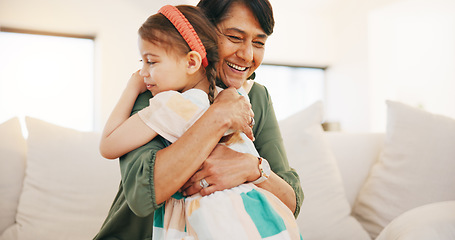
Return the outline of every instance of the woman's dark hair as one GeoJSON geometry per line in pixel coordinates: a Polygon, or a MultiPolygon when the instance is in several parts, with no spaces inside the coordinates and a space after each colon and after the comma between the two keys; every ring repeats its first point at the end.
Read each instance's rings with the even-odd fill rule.
{"type": "MultiPolygon", "coordinates": [[[[176,7],[189,21],[198,35],[206,50],[207,55],[208,65],[205,69],[207,78],[210,84],[209,91],[209,97],[210,103],[213,103],[214,97],[216,77],[217,75],[216,66],[219,60],[217,41],[217,35],[214,26],[205,16],[203,12],[196,7],[188,5],[180,5],[176,7]]],[[[185,55],[192,50],[174,26],[165,16],[160,13],[158,13],[149,17],[138,30],[139,36],[144,40],[163,47],[169,53],[185,55]]]]}
{"type": "Polygon", "coordinates": [[[202,9],[202,10],[208,18],[215,26],[222,21],[233,3],[239,3],[243,4],[249,8],[252,12],[258,21],[260,25],[263,30],[268,36],[272,34],[275,22],[273,16],[273,12],[271,4],[268,0],[200,0],[197,6],[202,9]]]}

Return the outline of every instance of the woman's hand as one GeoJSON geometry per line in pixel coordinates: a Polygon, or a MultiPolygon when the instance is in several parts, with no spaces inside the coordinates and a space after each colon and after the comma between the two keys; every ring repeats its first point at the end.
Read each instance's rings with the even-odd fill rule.
{"type": "Polygon", "coordinates": [[[217,108],[219,112],[220,116],[228,120],[229,129],[242,131],[252,140],[254,141],[254,138],[251,125],[254,114],[251,108],[251,104],[247,100],[239,94],[235,88],[231,87],[220,92],[217,96],[212,106],[217,108]]]}
{"type": "MultiPolygon", "coordinates": [[[[258,178],[260,174],[258,168],[258,161],[256,157],[250,154],[240,153],[229,148],[224,145],[218,144],[203,163],[201,167],[184,185],[181,189],[185,194],[190,195],[200,192],[203,196],[218,191],[231,188],[239,185],[247,181],[253,181],[258,178]],[[200,181],[204,178],[210,186],[202,189],[200,181]]],[[[254,140],[251,123],[254,116],[250,103],[242,96],[238,93],[236,89],[231,87],[224,90],[219,93],[211,107],[216,107],[217,115],[228,121],[229,129],[243,131],[250,139],[254,140]]]]}
{"type": "MultiPolygon", "coordinates": [[[[220,191],[234,187],[247,182],[252,182],[258,179],[260,176],[257,157],[250,154],[240,153],[229,148],[222,144],[218,144],[198,171],[185,183],[181,189],[184,195],[189,196],[199,192],[203,197],[216,191],[220,191]],[[203,178],[209,186],[204,188],[200,185],[203,178]]],[[[280,199],[293,213],[296,208],[296,201],[295,192],[289,184],[276,174],[272,172],[268,180],[256,185],[272,193],[280,199]]]]}
{"type": "Polygon", "coordinates": [[[211,177],[211,180],[207,180],[213,187],[203,191],[202,194],[208,194],[217,190],[221,190],[235,186],[246,181],[250,174],[251,169],[256,169],[257,173],[256,178],[260,177],[257,165],[258,160],[252,155],[238,153],[218,144],[224,133],[229,129],[240,130],[245,132],[250,138],[254,138],[250,125],[253,115],[250,103],[233,88],[221,91],[216,98],[214,102],[207,110],[179,139],[169,146],[158,151],[156,155],[154,174],[155,194],[156,202],[160,203],[168,199],[173,194],[180,189],[185,189],[187,194],[192,194],[198,192],[201,188],[199,184],[200,180],[204,177],[211,177]],[[249,164],[257,166],[247,168],[244,166],[249,164]],[[244,160],[249,158],[249,162],[244,160]],[[185,184],[185,188],[181,187],[185,184]]]}
{"type": "Polygon", "coordinates": [[[213,193],[213,192],[228,189],[239,185],[245,182],[253,181],[260,177],[260,173],[258,167],[258,158],[250,154],[240,153],[229,148],[222,144],[218,144],[200,168],[183,186],[181,190],[183,191],[185,195],[189,196],[199,192],[204,196],[213,193]],[[200,182],[204,178],[210,186],[203,188],[201,187],[200,182]]]}

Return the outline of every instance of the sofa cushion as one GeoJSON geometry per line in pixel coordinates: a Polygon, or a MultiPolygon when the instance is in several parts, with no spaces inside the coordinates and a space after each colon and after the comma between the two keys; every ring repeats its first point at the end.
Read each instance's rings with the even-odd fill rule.
{"type": "Polygon", "coordinates": [[[26,148],[26,142],[22,135],[19,119],[17,117],[9,120],[1,124],[0,125],[0,204],[0,234],[9,226],[13,225],[15,221],[16,212],[23,181],[25,168],[26,148]]]}
{"type": "Polygon", "coordinates": [[[7,229],[0,239],[91,239],[96,234],[105,218],[117,191],[120,180],[118,161],[112,161],[101,158],[98,150],[100,134],[83,132],[61,127],[39,120],[31,118],[25,118],[29,132],[27,164],[23,190],[20,198],[16,220],[17,224],[7,229]]]}
{"type": "Polygon", "coordinates": [[[305,196],[303,204],[297,221],[304,239],[369,239],[367,232],[363,229],[356,219],[350,216],[351,208],[348,202],[344,191],[340,174],[333,154],[330,149],[328,142],[324,134],[321,126],[323,111],[323,107],[321,102],[317,102],[306,109],[284,120],[279,122],[290,166],[297,170],[305,196]]]}
{"type": "Polygon", "coordinates": [[[352,207],[361,189],[365,182],[372,167],[376,162],[383,147],[385,134],[383,133],[351,133],[337,131],[333,132],[324,132],[330,144],[330,148],[334,154],[341,174],[345,191],[349,204],[352,207]]]}
{"type": "Polygon", "coordinates": [[[385,145],[379,160],[374,166],[365,184],[359,194],[353,213],[359,220],[372,237],[376,237],[385,226],[391,222],[394,218],[411,209],[427,204],[440,201],[455,200],[455,175],[453,171],[455,167],[455,120],[447,117],[426,112],[420,109],[414,108],[398,102],[387,101],[387,127],[385,145]]]}
{"type": "Polygon", "coordinates": [[[402,214],[396,218],[389,224],[388,224],[376,239],[377,240],[388,240],[392,239],[409,240],[426,240],[449,239],[455,239],[455,201],[445,201],[443,202],[438,202],[429,204],[412,209],[402,214]]]}

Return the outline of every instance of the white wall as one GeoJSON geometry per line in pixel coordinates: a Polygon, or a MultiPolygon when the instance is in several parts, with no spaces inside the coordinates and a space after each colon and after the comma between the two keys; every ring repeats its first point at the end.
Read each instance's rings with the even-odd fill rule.
{"type": "MultiPolygon", "coordinates": [[[[455,118],[455,50],[455,0],[388,0],[376,1],[354,0],[331,1],[329,7],[315,13],[325,20],[324,30],[332,30],[331,34],[319,35],[306,30],[300,34],[300,39],[308,37],[312,38],[318,50],[307,58],[321,60],[323,65],[328,65],[327,74],[326,121],[339,122],[343,131],[384,131],[386,126],[386,116],[385,99],[404,102],[414,106],[422,107],[431,112],[443,114],[455,118]],[[330,53],[322,51],[318,42],[329,48],[330,53]],[[323,37],[331,37],[332,41],[329,41],[323,37]],[[321,54],[327,58],[322,57],[316,54],[321,54]]],[[[293,54],[290,58],[305,62],[308,59],[293,54]]],[[[281,43],[275,45],[285,44],[285,40],[280,37],[281,43]]],[[[320,26],[321,22],[313,21],[315,25],[320,26]]],[[[304,51],[295,50],[296,54],[300,54],[304,51]]]]}
{"type": "MultiPolygon", "coordinates": [[[[270,0],[274,11],[275,25],[274,33],[268,38],[266,46],[266,53],[263,62],[295,65],[326,66],[330,63],[334,53],[333,23],[331,17],[318,5],[311,4],[315,1],[275,0],[270,0]]],[[[333,0],[323,0],[327,2],[333,0]]]]}
{"type": "MultiPolygon", "coordinates": [[[[385,127],[385,113],[384,104],[385,98],[389,98],[422,105],[428,110],[455,116],[454,81],[455,52],[454,47],[455,25],[454,20],[455,0],[320,0],[316,1],[304,0],[271,0],[275,12],[276,26],[275,31],[268,42],[264,62],[274,63],[323,66],[329,66],[327,73],[326,120],[340,122],[342,129],[346,131],[382,131],[385,127]],[[393,63],[389,61],[391,55],[396,55],[393,63]],[[404,17],[413,21],[401,21],[404,17]]],[[[57,32],[96,35],[96,59],[97,111],[97,129],[101,128],[117,100],[131,73],[139,68],[136,40],[136,30],[147,17],[157,11],[160,6],[167,3],[173,4],[186,3],[195,4],[197,0],[179,1],[120,0],[64,0],[0,0],[0,26],[57,32]]]]}
{"type": "Polygon", "coordinates": [[[310,1],[272,0],[275,12],[276,30],[268,43],[265,61],[303,65],[330,66],[327,70],[327,81],[326,98],[324,103],[326,110],[326,121],[339,122],[342,130],[359,132],[370,131],[384,131],[386,126],[386,116],[385,99],[404,102],[414,106],[419,106],[429,111],[446,115],[455,118],[455,44],[455,0],[328,0],[310,1]]]}
{"type": "Polygon", "coordinates": [[[426,110],[455,118],[455,0],[404,0],[376,9],[369,14],[369,63],[370,97],[371,115],[370,128],[374,131],[382,130],[385,125],[386,111],[383,99],[389,99],[403,102],[426,110]]]}

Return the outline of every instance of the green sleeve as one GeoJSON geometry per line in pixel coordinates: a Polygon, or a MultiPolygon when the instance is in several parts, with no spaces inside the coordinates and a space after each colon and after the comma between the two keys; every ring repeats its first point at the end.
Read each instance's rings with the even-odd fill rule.
{"type": "MultiPolygon", "coordinates": [[[[121,181],[118,192],[109,211],[108,215],[99,232],[94,238],[96,240],[101,239],[105,240],[118,239],[151,239],[152,235],[153,217],[153,212],[162,205],[156,205],[153,177],[154,171],[155,153],[166,146],[160,137],[156,137],[150,142],[128,153],[120,158],[121,181]]],[[[132,114],[136,113],[140,110],[149,105],[149,99],[152,97],[150,92],[145,92],[138,97],[133,108],[132,114]]]]}
{"type": "Polygon", "coordinates": [[[163,142],[159,141],[160,137],[158,137],[137,149],[130,152],[120,158],[120,166],[122,182],[124,190],[124,194],[129,207],[138,217],[145,217],[151,214],[162,205],[156,203],[154,183],[154,167],[157,151],[165,147],[163,142]]]}
{"type": "MultiPolygon", "coordinates": [[[[154,184],[154,168],[156,152],[164,148],[165,147],[163,139],[158,136],[148,143],[126,154],[120,158],[120,168],[125,197],[129,207],[137,216],[142,217],[148,216],[161,206],[156,203],[154,184]]],[[[140,110],[149,105],[149,100],[152,96],[150,92],[148,91],[138,96],[132,111],[132,115],[137,113],[140,110]]]]}
{"type": "Polygon", "coordinates": [[[271,98],[266,88],[258,83],[254,83],[249,95],[253,110],[255,114],[254,118],[256,123],[253,129],[255,140],[254,144],[260,156],[268,160],[272,170],[275,173],[287,182],[294,190],[296,197],[296,208],[294,214],[296,218],[300,211],[304,196],[300,183],[299,177],[296,171],[290,167],[287,158],[278,123],[275,114],[271,98]]]}

